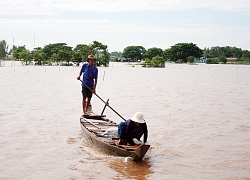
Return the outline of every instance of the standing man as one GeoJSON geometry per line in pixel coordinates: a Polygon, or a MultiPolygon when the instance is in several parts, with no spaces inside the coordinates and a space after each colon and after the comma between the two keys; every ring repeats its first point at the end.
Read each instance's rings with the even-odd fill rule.
{"type": "Polygon", "coordinates": [[[96,91],[96,88],[98,76],[98,69],[94,64],[96,60],[95,56],[93,55],[89,55],[86,62],[83,64],[78,76],[77,75],[77,80],[80,80],[81,75],[83,74],[82,83],[82,95],[83,97],[82,102],[83,114],[87,115],[87,110],[89,106],[92,96],[93,92],[95,95],[96,91]],[[87,98],[87,102],[86,100],[87,98]]]}

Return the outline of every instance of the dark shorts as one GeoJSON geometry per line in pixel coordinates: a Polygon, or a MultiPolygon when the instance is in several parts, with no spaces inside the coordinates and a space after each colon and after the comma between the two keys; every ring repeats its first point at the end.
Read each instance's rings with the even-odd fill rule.
{"type": "Polygon", "coordinates": [[[92,94],[93,94],[91,90],[85,87],[83,87],[82,90],[82,95],[84,99],[88,98],[92,98],[92,94]]]}
{"type": "Polygon", "coordinates": [[[118,136],[119,138],[123,138],[124,136],[125,129],[126,127],[124,124],[124,122],[120,122],[118,126],[118,136]]]}

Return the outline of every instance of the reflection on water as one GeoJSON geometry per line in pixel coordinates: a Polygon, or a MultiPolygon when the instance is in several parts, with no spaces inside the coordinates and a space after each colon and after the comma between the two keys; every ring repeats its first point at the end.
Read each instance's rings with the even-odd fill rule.
{"type": "Polygon", "coordinates": [[[137,179],[144,180],[148,179],[149,175],[154,173],[150,170],[151,166],[148,160],[148,158],[144,158],[144,161],[142,161],[138,163],[132,161],[127,158],[123,158],[123,159],[120,158],[115,161],[111,161],[109,164],[109,166],[110,168],[115,170],[118,174],[117,175],[114,179],[118,178],[127,179],[137,179]],[[129,160],[124,160],[127,159],[129,160]]]}
{"type": "MultiPolygon", "coordinates": [[[[80,82],[75,79],[81,67],[66,67],[20,66],[16,61],[15,66],[0,67],[0,154],[0,179],[154,179],[249,179],[250,145],[250,66],[241,65],[198,65],[194,66],[178,64],[168,64],[162,69],[134,67],[125,63],[111,63],[109,67],[99,67],[99,78],[97,88],[97,94],[105,100],[109,99],[110,106],[126,119],[132,117],[137,110],[143,112],[148,125],[149,135],[148,140],[151,147],[145,157],[144,161],[137,163],[126,161],[124,157],[113,156],[94,146],[85,137],[81,130],[79,120],[81,113],[81,89],[80,82]]],[[[94,96],[92,102],[94,112],[101,113],[104,105],[99,99],[94,96]]],[[[108,118],[118,123],[123,120],[107,107],[104,113],[108,118]]]]}

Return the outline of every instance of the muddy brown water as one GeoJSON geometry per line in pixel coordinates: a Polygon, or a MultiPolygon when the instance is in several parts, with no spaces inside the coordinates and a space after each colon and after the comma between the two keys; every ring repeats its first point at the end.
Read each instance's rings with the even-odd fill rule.
{"type": "MultiPolygon", "coordinates": [[[[250,66],[240,65],[196,65],[166,64],[166,68],[159,69],[153,68],[143,68],[139,66],[126,63],[110,63],[110,67],[99,67],[99,76],[97,88],[97,94],[104,100],[109,99],[110,106],[126,119],[132,117],[135,112],[142,111],[148,124],[149,134],[148,142],[152,146],[141,163],[131,162],[128,158],[113,156],[94,146],[86,139],[79,125],[79,120],[81,113],[81,89],[80,82],[75,79],[81,67],[22,66],[19,62],[6,62],[4,67],[0,67],[0,147],[0,179],[8,180],[23,179],[68,179],[72,180],[85,179],[220,179],[232,180],[237,179],[250,179],[250,66]]],[[[105,104],[93,95],[92,104],[94,112],[101,113],[105,104]]],[[[118,123],[123,120],[107,107],[104,115],[118,123]]]]}

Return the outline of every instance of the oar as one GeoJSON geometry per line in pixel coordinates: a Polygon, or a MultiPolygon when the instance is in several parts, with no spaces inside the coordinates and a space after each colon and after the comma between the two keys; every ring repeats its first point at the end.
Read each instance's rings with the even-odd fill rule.
{"type": "MultiPolygon", "coordinates": [[[[94,93],[104,104],[105,102],[106,107],[107,106],[112,110],[125,121],[127,120],[124,118],[116,111],[107,103],[99,96],[95,93],[94,93]]],[[[88,89],[92,91],[92,89],[81,80],[80,80],[88,89]]]]}

